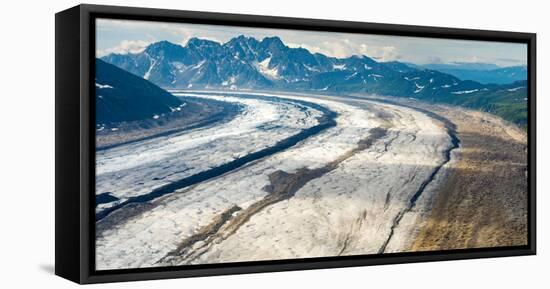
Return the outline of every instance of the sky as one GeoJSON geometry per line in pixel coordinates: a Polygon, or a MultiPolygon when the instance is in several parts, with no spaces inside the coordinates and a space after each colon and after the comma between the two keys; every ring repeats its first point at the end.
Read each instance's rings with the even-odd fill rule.
{"type": "Polygon", "coordinates": [[[527,64],[527,45],[512,43],[411,37],[312,31],[212,25],[127,20],[97,19],[96,24],[96,55],[100,57],[112,53],[137,53],[143,51],[147,45],[158,41],[165,40],[184,46],[190,38],[195,37],[224,43],[236,36],[243,35],[261,40],[265,37],[278,36],[288,47],[303,47],[313,53],[317,52],[334,57],[343,58],[355,55],[365,55],[380,61],[399,61],[417,64],[466,62],[490,63],[503,67],[527,64]]]}

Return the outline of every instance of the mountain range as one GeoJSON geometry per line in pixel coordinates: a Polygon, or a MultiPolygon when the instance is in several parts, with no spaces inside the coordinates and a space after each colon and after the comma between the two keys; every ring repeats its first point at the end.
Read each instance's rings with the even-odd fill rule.
{"type": "Polygon", "coordinates": [[[144,79],[99,59],[96,59],[96,77],[95,81],[96,97],[96,123],[98,125],[117,122],[139,120],[158,117],[159,114],[170,112],[182,106],[183,102],[181,100],[152,83],[144,79]]]}
{"type": "Polygon", "coordinates": [[[526,66],[520,66],[500,67],[494,64],[482,63],[468,63],[454,62],[456,63],[444,64],[429,64],[421,65],[407,64],[414,68],[435,70],[455,76],[462,80],[471,80],[486,84],[492,83],[495,84],[507,84],[527,79],[527,70],[526,66]]]}
{"type": "Polygon", "coordinates": [[[527,122],[520,115],[527,108],[524,100],[527,96],[526,81],[522,80],[504,85],[486,84],[471,80],[463,80],[452,74],[433,69],[415,66],[400,62],[379,62],[367,56],[353,56],[346,58],[336,58],[317,53],[312,53],[303,48],[293,48],[286,45],[277,37],[267,37],[261,40],[241,35],[222,44],[214,41],[196,38],[191,38],[185,46],[163,41],[150,44],[142,52],[133,54],[110,54],[100,58],[166,89],[205,89],[214,88],[237,89],[259,89],[313,91],[335,93],[365,93],[412,98],[430,101],[450,103],[493,112],[498,110],[494,107],[518,103],[518,109],[507,119],[519,123],[527,122]],[[498,95],[498,103],[488,103],[477,98],[498,95]]]}

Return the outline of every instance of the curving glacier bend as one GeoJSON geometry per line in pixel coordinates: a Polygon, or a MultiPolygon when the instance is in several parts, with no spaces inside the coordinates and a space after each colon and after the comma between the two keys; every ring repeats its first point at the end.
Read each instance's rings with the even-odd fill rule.
{"type": "MultiPolygon", "coordinates": [[[[253,161],[222,175],[178,190],[148,202],[147,207],[114,222],[107,219],[97,222],[96,265],[97,270],[160,266],[367,254],[402,251],[407,245],[408,236],[414,234],[413,220],[446,172],[442,171],[426,185],[414,210],[410,210],[410,202],[418,191],[447,160],[446,156],[454,144],[445,125],[440,121],[414,109],[367,99],[362,100],[325,96],[288,95],[260,93],[175,92],[179,96],[202,97],[239,103],[243,106],[242,115],[227,123],[154,140],[134,143],[103,152],[97,156],[98,174],[98,193],[110,192],[120,200],[144,193],[174,179],[223,163],[240,154],[247,154],[259,148],[271,145],[304,129],[318,124],[323,111],[306,103],[316,104],[336,113],[336,125],[319,132],[282,151],[253,161]],[[408,225],[395,228],[396,220],[408,225]],[[401,219],[402,213],[408,213],[407,218],[401,219]]],[[[97,207],[99,211],[114,204],[107,203],[97,207]]],[[[120,211],[133,209],[122,207],[120,211]]]]}
{"type": "Polygon", "coordinates": [[[96,213],[101,214],[104,210],[121,203],[132,197],[140,196],[177,180],[220,165],[268,146],[297,133],[301,130],[316,125],[321,112],[294,102],[247,98],[225,97],[217,95],[196,95],[188,94],[177,94],[181,97],[196,97],[219,100],[240,105],[242,109],[241,114],[229,122],[214,126],[186,131],[171,135],[137,142],[96,152],[96,194],[108,193],[118,200],[100,204],[96,207],[96,213]]]}

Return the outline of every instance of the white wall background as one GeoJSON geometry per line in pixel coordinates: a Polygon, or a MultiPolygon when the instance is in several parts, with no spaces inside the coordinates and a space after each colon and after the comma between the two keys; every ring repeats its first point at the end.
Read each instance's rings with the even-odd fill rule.
{"type": "MultiPolygon", "coordinates": [[[[547,128],[550,123],[550,115],[545,113],[550,109],[548,52],[550,48],[550,23],[546,1],[486,1],[472,0],[450,1],[387,1],[342,0],[328,2],[288,0],[260,1],[230,0],[170,1],[89,1],[90,3],[255,14],[452,27],[533,32],[538,34],[538,198],[538,252],[536,256],[337,269],[139,282],[102,285],[106,288],[246,288],[351,288],[359,287],[385,288],[411,287],[438,288],[542,288],[550,285],[550,254],[547,225],[549,220],[550,200],[545,195],[550,189],[548,164],[550,156],[545,148],[550,146],[550,139],[547,128]]],[[[2,1],[0,21],[0,127],[2,132],[0,150],[0,288],[68,288],[76,285],[53,275],[54,249],[54,13],[78,4],[77,1],[17,1],[2,1]]]]}

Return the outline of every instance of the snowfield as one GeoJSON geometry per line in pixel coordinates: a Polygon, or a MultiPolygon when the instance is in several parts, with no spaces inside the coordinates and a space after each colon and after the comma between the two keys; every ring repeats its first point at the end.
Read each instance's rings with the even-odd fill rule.
{"type": "Polygon", "coordinates": [[[182,92],[178,94],[240,103],[243,107],[242,115],[227,123],[199,130],[124,146],[98,153],[98,193],[108,192],[120,199],[144,193],[152,188],[264,147],[306,128],[318,124],[322,112],[297,101],[317,104],[337,113],[336,125],[306,139],[290,148],[255,161],[217,177],[151,201],[147,210],[133,214],[112,226],[103,226],[99,220],[96,244],[96,265],[98,270],[161,266],[381,253],[403,251],[415,228],[393,230],[394,223],[401,221],[400,215],[409,211],[411,200],[418,198],[417,206],[402,221],[410,223],[415,219],[414,211],[426,206],[440,177],[429,182],[434,172],[446,163],[445,155],[453,145],[447,129],[440,121],[411,108],[370,100],[348,99],[326,96],[285,95],[262,93],[244,93],[182,92]],[[422,195],[418,193],[425,183],[429,183],[422,195]]]}

